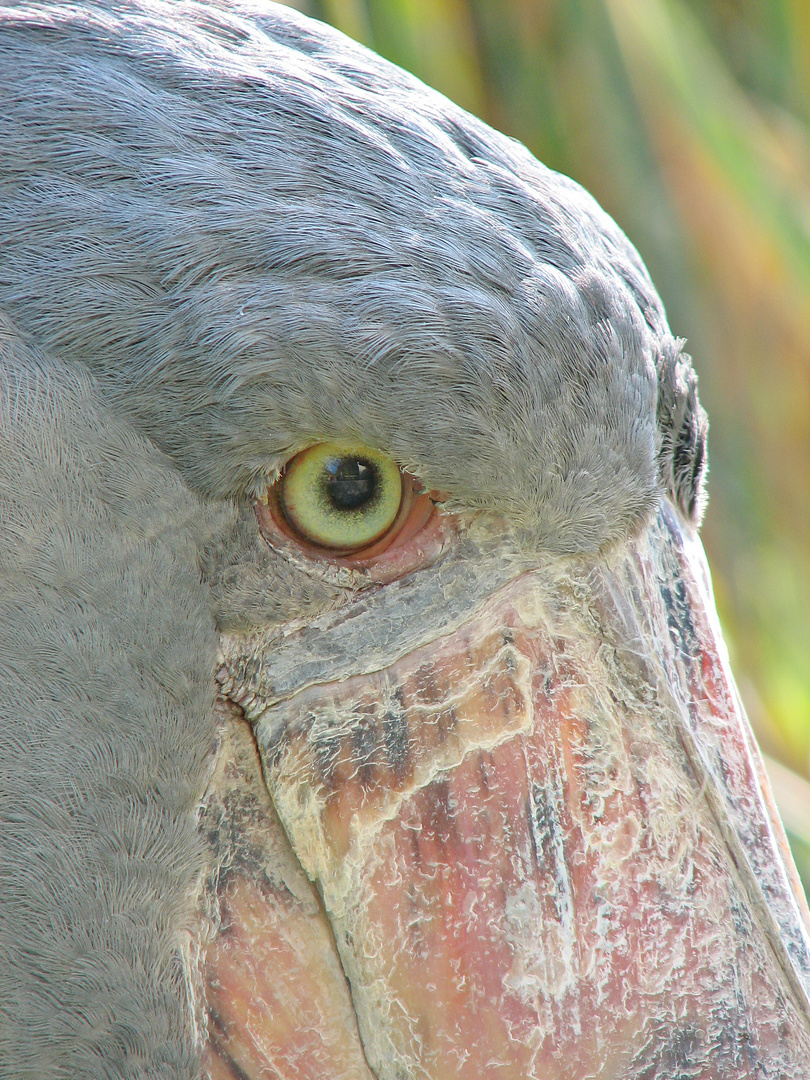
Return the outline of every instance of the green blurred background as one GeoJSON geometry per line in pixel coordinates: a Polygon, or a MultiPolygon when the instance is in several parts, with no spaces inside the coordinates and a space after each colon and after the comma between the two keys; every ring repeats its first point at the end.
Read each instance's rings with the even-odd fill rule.
{"type": "Polygon", "coordinates": [[[792,771],[769,761],[775,791],[806,886],[810,885],[810,786],[800,778],[810,772],[810,2],[804,0],[427,0],[297,0],[289,5],[331,23],[407,69],[492,125],[526,143],[539,159],[581,182],[615,218],[640,251],[666,304],[673,333],[686,337],[699,374],[701,397],[710,417],[710,502],[702,533],[713,571],[717,603],[744,700],[764,750],[792,771]]]}

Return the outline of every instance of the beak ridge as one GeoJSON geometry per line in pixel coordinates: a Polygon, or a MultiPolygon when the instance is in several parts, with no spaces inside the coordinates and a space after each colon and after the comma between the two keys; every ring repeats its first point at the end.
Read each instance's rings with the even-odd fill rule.
{"type": "Polygon", "coordinates": [[[517,1080],[670,1076],[688,1058],[690,1078],[754,1078],[764,1067],[789,1076],[810,1059],[806,913],[722,646],[700,543],[666,504],[640,537],[598,559],[525,560],[459,623],[376,666],[341,681],[305,683],[263,713],[254,726],[265,782],[294,854],[318,890],[351,995],[364,1055],[378,1080],[402,1077],[517,1080]]]}

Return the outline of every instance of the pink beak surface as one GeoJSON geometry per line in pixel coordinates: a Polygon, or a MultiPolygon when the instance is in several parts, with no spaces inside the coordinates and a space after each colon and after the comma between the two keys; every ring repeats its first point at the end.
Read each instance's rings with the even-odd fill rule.
{"type": "MultiPolygon", "coordinates": [[[[405,612],[410,590],[427,589],[447,616],[400,628],[393,598],[383,613],[363,591],[329,616],[259,642],[233,639],[223,643],[222,693],[243,708],[223,707],[223,741],[201,825],[212,846],[199,977],[209,1033],[208,1065],[211,1077],[547,1080],[796,1077],[810,1075],[810,1025],[807,911],[728,664],[700,543],[666,503],[651,524],[627,544],[596,557],[499,556],[480,527],[484,569],[471,578],[442,577],[442,558],[422,587],[405,579],[390,586],[405,612]],[[329,641],[355,634],[344,666],[329,641]]],[[[463,564],[475,567],[468,540],[463,564]]]]}

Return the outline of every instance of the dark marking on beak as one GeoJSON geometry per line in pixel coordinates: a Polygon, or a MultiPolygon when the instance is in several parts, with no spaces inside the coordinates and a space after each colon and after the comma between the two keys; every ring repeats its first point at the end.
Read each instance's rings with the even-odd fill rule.
{"type": "Polygon", "coordinates": [[[451,846],[453,841],[459,841],[455,824],[455,814],[451,799],[450,787],[447,780],[443,778],[434,781],[426,790],[425,804],[429,808],[423,822],[422,837],[423,841],[432,842],[444,848],[451,846]]]}
{"type": "Polygon", "coordinates": [[[676,577],[670,583],[662,585],[661,594],[666,608],[668,625],[673,643],[685,662],[691,665],[699,652],[699,645],[691,614],[689,601],[684,580],[676,577]]]}
{"type": "Polygon", "coordinates": [[[392,696],[390,707],[384,713],[382,723],[383,737],[389,766],[398,778],[402,779],[406,773],[410,755],[410,742],[406,715],[403,703],[403,697],[401,689],[397,688],[392,696]]]}
{"type": "Polygon", "coordinates": [[[351,750],[352,762],[356,769],[356,777],[361,786],[368,787],[373,785],[378,765],[382,764],[380,733],[373,716],[367,713],[357,715],[351,730],[351,750]]]}

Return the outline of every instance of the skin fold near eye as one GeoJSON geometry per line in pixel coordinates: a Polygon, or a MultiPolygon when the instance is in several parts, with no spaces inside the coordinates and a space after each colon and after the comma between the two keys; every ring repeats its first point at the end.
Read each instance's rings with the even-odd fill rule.
{"type": "Polygon", "coordinates": [[[351,551],[369,545],[384,535],[397,519],[403,497],[402,474],[396,462],[364,444],[321,443],[302,451],[287,466],[278,486],[278,503],[286,521],[297,534],[314,544],[339,552],[351,551]]]}

